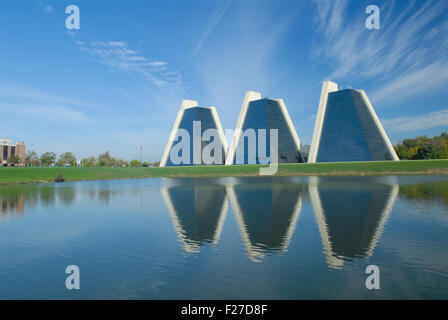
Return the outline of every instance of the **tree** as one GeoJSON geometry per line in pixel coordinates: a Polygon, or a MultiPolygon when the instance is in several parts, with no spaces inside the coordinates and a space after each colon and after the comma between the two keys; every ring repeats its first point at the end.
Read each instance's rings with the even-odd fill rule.
{"type": "Polygon", "coordinates": [[[141,167],[142,165],[142,164],[139,160],[133,159],[135,160],[131,160],[130,163],[131,167],[141,167]]]}
{"type": "Polygon", "coordinates": [[[402,159],[416,160],[417,159],[448,159],[448,133],[444,132],[440,135],[429,139],[426,135],[418,137],[414,139],[405,139],[402,143],[398,143],[395,147],[398,156],[402,159]]]}
{"type": "Polygon", "coordinates": [[[38,155],[35,151],[31,151],[31,150],[27,152],[24,161],[25,159],[25,165],[29,167],[36,166],[40,165],[39,164],[39,159],[38,155]]]}
{"type": "Polygon", "coordinates": [[[417,152],[414,156],[413,158],[416,159],[434,159],[434,147],[430,144],[426,144],[419,147],[419,148],[417,152]]]}
{"type": "Polygon", "coordinates": [[[100,154],[98,157],[98,165],[102,167],[108,167],[113,165],[114,160],[110,155],[109,151],[107,151],[103,154],[100,154]]]}
{"type": "Polygon", "coordinates": [[[82,159],[82,166],[85,167],[93,167],[95,166],[97,161],[95,157],[92,156],[92,157],[82,159]]]}
{"type": "Polygon", "coordinates": [[[154,162],[153,166],[155,167],[159,167],[160,163],[160,161],[155,161],[157,162],[154,162]]]}
{"type": "Polygon", "coordinates": [[[7,163],[10,164],[14,164],[14,165],[18,163],[20,163],[21,159],[20,161],[20,158],[15,155],[12,155],[8,158],[7,163]]]}
{"type": "Polygon", "coordinates": [[[56,154],[53,152],[45,152],[45,153],[41,155],[40,159],[40,163],[44,166],[50,166],[54,164],[56,160],[56,154]]]}
{"type": "Polygon", "coordinates": [[[116,161],[115,159],[115,165],[119,167],[128,167],[129,165],[130,164],[126,161],[121,159],[117,159],[116,161]]]}
{"type": "Polygon", "coordinates": [[[70,152],[66,152],[62,154],[61,154],[57,162],[58,167],[59,166],[63,166],[68,165],[72,166],[76,164],[76,157],[70,152]]]}

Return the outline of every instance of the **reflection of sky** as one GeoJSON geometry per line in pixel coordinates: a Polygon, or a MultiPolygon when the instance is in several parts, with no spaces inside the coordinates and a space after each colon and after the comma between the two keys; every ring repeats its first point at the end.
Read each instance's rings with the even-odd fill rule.
{"type": "Polygon", "coordinates": [[[1,187],[0,256],[8,259],[0,259],[0,297],[74,297],[63,288],[65,265],[76,264],[80,265],[84,288],[76,297],[185,298],[341,298],[446,297],[448,275],[448,216],[443,196],[448,182],[442,177],[323,177],[315,178],[297,177],[198,179],[147,179],[127,181],[99,181],[1,187]],[[365,266],[376,263],[381,269],[381,291],[369,292],[364,289],[365,266]],[[194,250],[188,251],[185,243],[195,245],[194,250]]]}

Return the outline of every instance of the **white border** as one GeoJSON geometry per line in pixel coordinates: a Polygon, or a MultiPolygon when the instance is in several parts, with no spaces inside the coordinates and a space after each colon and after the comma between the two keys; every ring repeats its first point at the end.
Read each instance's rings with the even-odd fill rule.
{"type": "Polygon", "coordinates": [[[181,120],[182,120],[185,109],[193,107],[198,106],[198,102],[193,100],[183,100],[179,111],[175,121],[171,132],[161,160],[159,167],[165,167],[167,162],[170,151],[173,144],[176,139],[176,133],[179,127],[181,120]]]}
{"type": "Polygon", "coordinates": [[[225,165],[233,165],[233,160],[235,156],[237,146],[241,136],[242,130],[246,117],[249,104],[252,101],[258,100],[262,99],[261,93],[253,91],[246,91],[243,102],[237,123],[232,139],[232,141],[228,150],[225,165]]]}
{"type": "Polygon", "coordinates": [[[327,105],[328,95],[331,92],[338,91],[338,87],[337,83],[329,81],[323,82],[318,110],[316,117],[315,125],[313,135],[312,142],[308,159],[307,163],[315,163],[317,159],[317,156],[320,143],[321,136],[324,117],[327,105]]]}
{"type": "Polygon", "coordinates": [[[368,110],[373,118],[376,125],[379,130],[388,150],[394,161],[399,161],[399,158],[396,153],[393,146],[384,129],[373,107],[364,90],[358,90],[356,91],[360,92],[368,108],[368,110]]]}

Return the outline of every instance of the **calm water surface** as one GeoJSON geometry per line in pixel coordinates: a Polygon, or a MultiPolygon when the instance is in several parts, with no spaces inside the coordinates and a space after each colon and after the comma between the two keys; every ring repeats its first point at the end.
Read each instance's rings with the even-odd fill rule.
{"type": "Polygon", "coordinates": [[[448,299],[448,176],[389,176],[385,177],[294,177],[195,179],[153,179],[81,182],[0,187],[0,298],[125,299],[306,299],[387,298],[448,299]],[[65,267],[72,264],[79,266],[81,273],[81,290],[71,292],[65,288],[65,267]],[[371,264],[377,265],[381,272],[380,290],[366,290],[365,285],[365,268],[371,264]]]}

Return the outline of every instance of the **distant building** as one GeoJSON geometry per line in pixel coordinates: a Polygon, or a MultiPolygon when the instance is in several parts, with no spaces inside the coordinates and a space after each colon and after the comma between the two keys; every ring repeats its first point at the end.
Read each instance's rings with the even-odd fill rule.
{"type": "Polygon", "coordinates": [[[270,157],[269,153],[271,148],[270,139],[270,131],[274,129],[278,130],[278,163],[294,163],[305,162],[301,155],[301,150],[300,141],[285,105],[283,99],[270,99],[261,97],[261,93],[248,91],[245,96],[237,123],[233,139],[233,145],[229,148],[226,161],[226,165],[239,164],[252,164],[250,163],[264,164],[268,162],[270,157]],[[260,129],[265,130],[266,136],[266,150],[259,150],[260,129]],[[254,137],[257,141],[250,141],[250,136],[246,136],[247,130],[253,130],[256,134],[254,137]],[[256,156],[250,158],[249,143],[252,143],[256,156]],[[244,159],[238,159],[238,150],[244,150],[244,159]],[[261,159],[259,154],[263,154],[267,159],[261,159]]]}
{"type": "MultiPolygon", "coordinates": [[[[197,101],[187,100],[183,100],[167,144],[161,161],[159,167],[172,166],[202,165],[206,164],[202,156],[202,149],[211,142],[201,140],[205,132],[209,129],[214,129],[218,133],[217,142],[221,149],[221,155],[215,164],[224,164],[227,147],[227,143],[225,138],[223,129],[215,107],[199,107],[197,101]],[[175,151],[176,156],[182,157],[182,153],[186,153],[186,161],[179,163],[173,161],[171,153],[173,148],[180,143],[183,143],[182,138],[179,134],[180,129],[186,131],[189,136],[188,146],[187,150],[183,149],[175,151]]],[[[218,159],[218,154],[215,155],[218,159]]]]}
{"type": "Polygon", "coordinates": [[[315,125],[310,153],[308,159],[308,163],[322,162],[378,161],[389,160],[399,160],[391,143],[376,114],[366,94],[363,90],[356,90],[350,89],[338,90],[338,84],[326,80],[323,84],[315,125]]]}
{"type": "Polygon", "coordinates": [[[15,144],[13,144],[11,139],[0,138],[0,166],[6,167],[11,166],[25,166],[25,159],[26,151],[25,147],[24,142],[18,142],[15,144]],[[9,164],[8,161],[13,155],[19,158],[19,162],[15,164],[9,164]]]}

